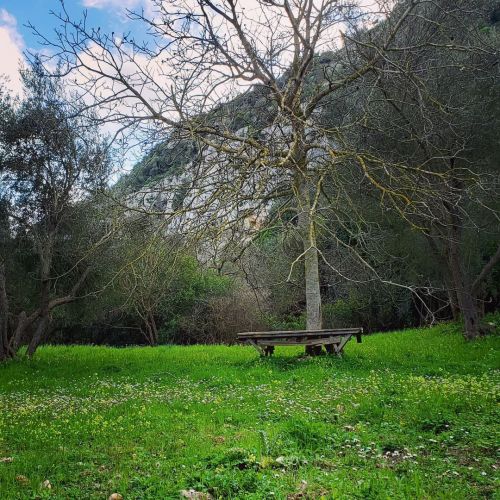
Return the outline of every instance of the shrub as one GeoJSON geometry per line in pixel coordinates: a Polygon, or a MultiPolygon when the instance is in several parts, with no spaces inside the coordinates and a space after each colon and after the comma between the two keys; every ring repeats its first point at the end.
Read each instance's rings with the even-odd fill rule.
{"type": "Polygon", "coordinates": [[[357,288],[351,289],[346,297],[339,298],[335,302],[323,305],[324,328],[336,328],[361,326],[367,331],[372,331],[394,329],[402,325],[407,326],[415,323],[416,319],[410,292],[383,286],[367,286],[361,289],[357,288]]]}
{"type": "Polygon", "coordinates": [[[250,331],[264,329],[265,325],[257,302],[251,291],[243,285],[236,283],[230,283],[226,281],[224,286],[219,289],[217,294],[205,295],[202,300],[197,299],[189,310],[175,318],[165,329],[166,339],[171,342],[185,344],[202,343],[206,344],[217,343],[231,344],[235,342],[237,332],[250,331]]]}

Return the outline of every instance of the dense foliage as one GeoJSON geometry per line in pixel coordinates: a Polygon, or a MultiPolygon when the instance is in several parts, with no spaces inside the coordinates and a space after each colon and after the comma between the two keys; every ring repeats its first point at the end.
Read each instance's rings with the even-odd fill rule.
{"type": "Polygon", "coordinates": [[[13,101],[2,92],[0,120],[0,196],[2,237],[0,246],[0,360],[15,355],[22,342],[29,343],[28,353],[32,355],[51,329],[53,316],[57,308],[75,300],[92,270],[91,259],[97,255],[107,230],[102,207],[97,202],[97,194],[106,185],[110,164],[105,141],[99,136],[98,131],[74,111],[79,102],[67,98],[62,81],[50,78],[45,72],[39,62],[35,61],[31,67],[23,71],[24,97],[19,101],[13,101]]]}

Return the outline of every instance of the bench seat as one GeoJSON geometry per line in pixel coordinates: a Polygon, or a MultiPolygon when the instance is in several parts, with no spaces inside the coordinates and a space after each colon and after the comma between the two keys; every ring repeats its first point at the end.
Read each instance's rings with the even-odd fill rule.
{"type": "Polygon", "coordinates": [[[342,329],[301,330],[289,331],[246,332],[237,334],[238,341],[250,344],[258,350],[261,355],[270,356],[274,353],[274,347],[280,345],[302,345],[311,347],[310,352],[315,354],[319,354],[324,346],[328,353],[340,356],[345,345],[354,335],[359,343],[361,343],[362,328],[346,328],[342,329]]]}

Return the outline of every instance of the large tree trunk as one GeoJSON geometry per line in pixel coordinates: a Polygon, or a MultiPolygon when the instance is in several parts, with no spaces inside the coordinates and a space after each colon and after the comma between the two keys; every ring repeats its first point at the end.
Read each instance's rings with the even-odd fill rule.
{"type": "Polygon", "coordinates": [[[309,248],[305,248],[306,252],[304,258],[305,284],[306,299],[307,321],[306,320],[307,329],[314,330],[322,329],[322,319],[321,304],[320,287],[318,263],[318,252],[316,247],[311,247],[309,248]]]}
{"type": "Polygon", "coordinates": [[[450,236],[448,240],[448,259],[460,310],[463,317],[464,325],[464,337],[469,340],[476,338],[480,335],[480,316],[477,301],[472,289],[472,285],[467,274],[460,250],[461,236],[462,228],[452,217],[452,222],[450,230],[450,236]]]}
{"type": "Polygon", "coordinates": [[[454,279],[457,289],[457,296],[464,322],[464,333],[466,338],[470,340],[480,336],[480,316],[477,301],[472,292],[472,289],[460,264],[453,263],[454,279]]]}
{"type": "Polygon", "coordinates": [[[16,327],[10,341],[9,347],[14,356],[16,354],[21,344],[22,338],[27,328],[31,325],[32,321],[28,317],[25,311],[22,311],[17,318],[17,322],[16,327]]]}
{"type": "MultiPolygon", "coordinates": [[[[300,185],[299,191],[300,195],[300,203],[298,219],[298,225],[303,244],[304,252],[305,298],[306,296],[306,328],[309,330],[317,330],[322,328],[322,322],[321,299],[319,273],[318,251],[317,246],[313,204],[311,198],[307,184],[304,180],[300,185]]],[[[318,354],[310,346],[306,346],[306,353],[311,354],[318,354]]]]}
{"type": "MultiPolygon", "coordinates": [[[[453,280],[460,310],[463,317],[464,325],[464,335],[466,339],[471,340],[476,338],[481,334],[480,321],[480,313],[478,305],[477,297],[474,293],[470,277],[465,267],[464,259],[462,257],[461,249],[464,227],[462,214],[458,202],[452,204],[444,203],[449,214],[447,259],[449,263],[451,275],[453,280]]],[[[453,178],[453,188],[460,192],[464,189],[462,183],[458,178],[453,178]]],[[[450,166],[452,170],[455,168],[455,158],[450,158],[450,166]]]]}
{"type": "Polygon", "coordinates": [[[50,319],[48,311],[42,316],[39,321],[36,329],[32,337],[28,346],[27,353],[28,356],[32,358],[36,350],[43,340],[47,331],[48,327],[50,323],[50,319]]]}
{"type": "Polygon", "coordinates": [[[460,308],[458,298],[456,292],[451,283],[445,281],[445,285],[447,288],[451,312],[453,321],[458,321],[460,318],[460,308]]]}
{"type": "Polygon", "coordinates": [[[453,320],[457,321],[460,317],[460,308],[455,286],[453,285],[454,279],[449,260],[445,255],[447,252],[443,250],[442,242],[443,238],[442,236],[437,236],[434,234],[424,233],[432,252],[440,265],[443,277],[444,285],[448,297],[450,310],[453,320]]]}

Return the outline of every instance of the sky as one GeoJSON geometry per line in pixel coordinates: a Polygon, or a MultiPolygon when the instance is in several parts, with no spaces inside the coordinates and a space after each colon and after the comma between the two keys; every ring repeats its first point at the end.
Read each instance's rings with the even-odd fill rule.
{"type": "MultiPolygon", "coordinates": [[[[0,75],[6,75],[9,79],[7,86],[13,94],[21,94],[21,85],[19,75],[19,68],[28,53],[45,52],[50,49],[45,48],[28,24],[34,25],[36,29],[49,39],[55,40],[54,30],[62,24],[51,12],[59,13],[61,9],[61,0],[0,0],[0,75]]],[[[136,40],[145,39],[145,27],[143,23],[131,21],[127,16],[127,9],[138,11],[144,8],[148,18],[154,13],[150,0],[63,0],[71,20],[79,20],[87,12],[87,25],[101,29],[101,33],[115,33],[117,40],[131,33],[136,40]]],[[[246,23],[250,23],[247,28],[258,38],[259,29],[266,26],[262,21],[262,12],[258,6],[257,0],[240,0],[240,4],[246,15],[246,23]],[[252,25],[252,16],[257,16],[257,24],[252,25]]],[[[334,32],[327,32],[326,42],[331,43],[340,38],[337,25],[334,32]]],[[[103,132],[112,135],[120,126],[110,123],[103,125],[103,132]]],[[[369,6],[376,0],[355,0],[370,12],[369,6]]],[[[196,92],[203,88],[204,82],[211,86],[211,79],[200,80],[196,92]]],[[[127,157],[125,162],[128,168],[135,160],[127,157]]],[[[161,75],[157,83],[162,83],[161,78],[169,71],[161,75]]],[[[283,30],[287,31],[287,26],[283,25],[283,30]]],[[[148,92],[142,88],[139,83],[142,92],[148,92]]],[[[219,94],[214,93],[216,100],[219,94]]],[[[219,91],[224,96],[224,90],[219,91]]],[[[133,65],[131,70],[136,72],[133,65]]],[[[225,25],[221,25],[223,31],[225,25]]]]}
{"type": "MultiPolygon", "coordinates": [[[[0,75],[8,76],[7,87],[13,95],[19,95],[22,87],[19,75],[19,68],[26,59],[26,54],[45,50],[39,39],[28,26],[29,22],[50,39],[54,30],[61,24],[50,11],[58,13],[61,9],[61,0],[0,0],[0,75]]],[[[147,8],[148,0],[64,0],[65,6],[72,19],[81,19],[86,10],[89,25],[101,28],[103,32],[127,33],[132,31],[137,37],[138,32],[137,23],[131,22],[126,16],[127,9],[139,10],[143,7],[147,8]]],[[[141,151],[130,151],[120,167],[120,172],[113,176],[113,181],[122,173],[128,171],[141,155],[141,151]]],[[[114,131],[105,126],[102,131],[110,133],[114,131]]]]}
{"type": "MultiPolygon", "coordinates": [[[[20,89],[20,84],[18,74],[19,64],[24,60],[26,51],[35,52],[43,49],[38,39],[26,25],[30,23],[49,38],[54,29],[60,24],[50,11],[60,12],[60,0],[0,0],[0,75],[5,74],[10,78],[9,87],[13,92],[18,93],[20,89]]],[[[65,5],[72,18],[80,19],[84,11],[87,11],[88,21],[91,25],[98,26],[105,32],[123,32],[134,31],[136,23],[129,21],[126,17],[126,8],[139,9],[146,4],[148,0],[65,0],[65,5]]]]}

